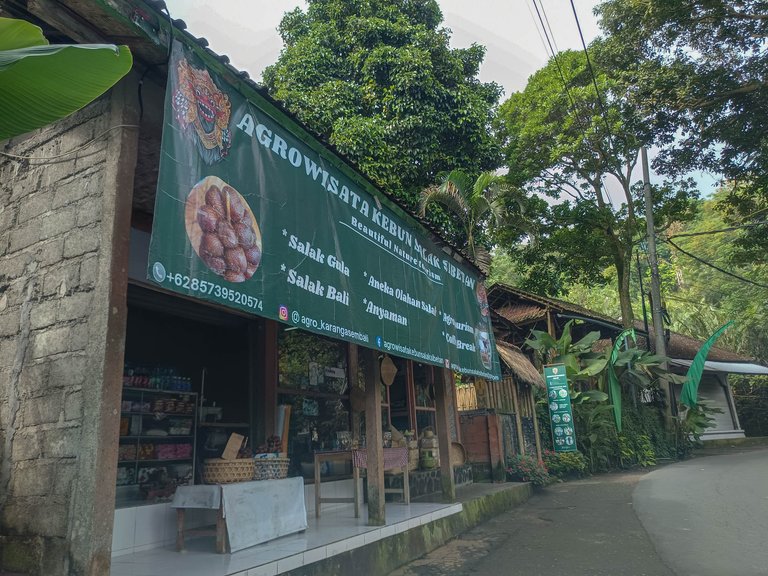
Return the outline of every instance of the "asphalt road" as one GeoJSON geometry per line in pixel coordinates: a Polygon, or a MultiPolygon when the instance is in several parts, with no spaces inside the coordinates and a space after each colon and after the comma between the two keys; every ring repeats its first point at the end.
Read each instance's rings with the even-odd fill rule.
{"type": "Polygon", "coordinates": [[[643,478],[634,492],[635,510],[660,555],[677,576],[768,576],[768,449],[758,449],[696,458],[656,470],[643,478]]]}
{"type": "Polygon", "coordinates": [[[426,556],[394,572],[391,576],[493,575],[568,576],[768,576],[768,448],[695,458],[653,470],[596,476],[588,479],[553,485],[535,494],[528,502],[481,525],[426,556]]]}

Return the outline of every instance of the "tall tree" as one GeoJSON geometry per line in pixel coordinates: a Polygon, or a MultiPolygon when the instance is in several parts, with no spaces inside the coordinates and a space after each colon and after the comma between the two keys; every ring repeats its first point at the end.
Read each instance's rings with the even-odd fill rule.
{"type": "Polygon", "coordinates": [[[413,210],[417,208],[421,190],[435,182],[439,173],[459,168],[474,174],[497,167],[500,159],[498,147],[490,132],[490,121],[501,92],[496,83],[480,83],[476,78],[486,50],[477,44],[464,49],[450,49],[449,31],[441,27],[442,14],[435,0],[308,0],[306,12],[298,8],[284,16],[279,28],[284,46],[278,61],[265,70],[263,80],[269,92],[311,128],[324,136],[378,185],[398,196],[413,210]]]}
{"type": "MultiPolygon", "coordinates": [[[[766,222],[766,210],[755,210],[755,196],[760,197],[763,206],[768,198],[768,66],[768,6],[764,0],[607,0],[597,7],[597,12],[607,39],[601,45],[601,57],[616,70],[618,80],[627,87],[627,96],[640,113],[648,133],[662,149],[653,166],[658,170],[673,174],[694,169],[709,170],[736,184],[721,200],[732,221],[766,222]]],[[[753,228],[740,242],[751,251],[747,257],[763,257],[768,247],[768,225],[753,228]]]]}
{"type": "Polygon", "coordinates": [[[729,320],[734,320],[734,324],[722,337],[718,344],[750,356],[768,360],[768,332],[764,319],[765,303],[768,299],[768,264],[762,261],[745,264],[738,259],[737,239],[745,234],[744,230],[726,230],[728,225],[716,207],[730,191],[725,188],[704,202],[695,220],[670,236],[673,243],[689,254],[682,253],[673,247],[675,275],[680,281],[665,295],[672,322],[671,329],[703,339],[729,320]],[[730,276],[720,270],[725,270],[739,277],[730,276]],[[719,271],[707,264],[718,266],[719,271]]]}
{"type": "MultiPolygon", "coordinates": [[[[729,191],[724,188],[708,199],[699,202],[700,208],[692,221],[678,223],[669,227],[660,240],[659,253],[664,303],[672,330],[703,341],[718,328],[730,320],[735,322],[722,336],[717,345],[765,361],[768,357],[768,331],[764,319],[764,305],[768,298],[768,264],[761,262],[743,263],[739,260],[738,241],[745,231],[730,229],[717,207],[729,191]],[[725,274],[723,270],[734,274],[740,278],[725,274]]],[[[573,285],[568,288],[567,299],[572,302],[613,316],[619,309],[617,295],[604,288],[597,289],[583,285],[573,285]]],[[[636,311],[640,305],[640,292],[636,269],[633,281],[633,294],[636,311]]],[[[644,289],[648,288],[648,268],[643,264],[644,289]]],[[[613,270],[604,270],[605,275],[613,275],[613,270]]]]}
{"type": "MultiPolygon", "coordinates": [[[[531,77],[524,91],[514,94],[502,105],[498,120],[498,131],[504,142],[504,150],[511,182],[526,189],[531,195],[549,199],[538,203],[538,228],[531,240],[512,249],[521,264],[529,269],[525,287],[553,295],[560,294],[570,283],[604,284],[603,270],[610,265],[615,269],[622,320],[625,326],[632,326],[634,318],[630,295],[630,276],[633,250],[644,229],[641,187],[633,175],[640,147],[644,144],[638,118],[627,104],[621,86],[600,69],[591,68],[584,52],[567,51],[556,55],[546,66],[531,77]]],[[[690,206],[691,189],[667,185],[654,190],[656,223],[662,226],[672,218],[684,217],[690,206]]],[[[509,246],[509,240],[503,233],[498,239],[509,246]]],[[[520,232],[513,227],[510,231],[513,238],[520,232]]]]}

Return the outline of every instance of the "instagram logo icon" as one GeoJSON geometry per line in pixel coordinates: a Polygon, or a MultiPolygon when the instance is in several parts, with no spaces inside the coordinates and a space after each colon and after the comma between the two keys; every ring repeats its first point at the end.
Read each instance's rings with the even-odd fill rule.
{"type": "Polygon", "coordinates": [[[286,306],[282,305],[279,308],[279,316],[280,320],[287,321],[288,319],[288,309],[286,306]]]}

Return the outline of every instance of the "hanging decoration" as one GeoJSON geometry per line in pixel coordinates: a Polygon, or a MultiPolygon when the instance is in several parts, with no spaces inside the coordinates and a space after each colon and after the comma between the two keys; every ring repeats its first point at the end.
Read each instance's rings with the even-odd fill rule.
{"type": "Polygon", "coordinates": [[[381,377],[382,382],[387,386],[391,386],[393,382],[398,370],[393,360],[388,355],[384,355],[381,361],[380,369],[381,377]]]}

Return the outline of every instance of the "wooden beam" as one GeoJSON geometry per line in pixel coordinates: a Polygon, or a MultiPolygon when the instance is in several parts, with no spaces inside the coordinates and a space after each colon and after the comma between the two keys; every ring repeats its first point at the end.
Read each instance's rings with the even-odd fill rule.
{"type": "Polygon", "coordinates": [[[529,386],[529,392],[527,395],[529,399],[531,411],[534,427],[534,438],[538,460],[542,460],[542,456],[541,441],[540,436],[534,396],[534,391],[532,386],[529,386]]]}
{"type": "Polygon", "coordinates": [[[258,377],[252,382],[254,402],[252,406],[252,445],[256,446],[265,442],[267,438],[275,433],[275,427],[277,403],[278,361],[278,325],[276,321],[268,319],[263,319],[251,327],[258,351],[258,364],[253,368],[258,377]]]}
{"type": "Polygon", "coordinates": [[[460,443],[462,442],[461,428],[459,415],[458,412],[458,401],[457,388],[454,380],[451,384],[450,389],[453,407],[452,414],[454,421],[456,433],[456,441],[460,443]]]}
{"type": "Polygon", "coordinates": [[[547,308],[546,313],[547,327],[547,331],[550,336],[555,339],[557,338],[555,332],[555,328],[551,309],[547,308]]]}
{"type": "Polygon", "coordinates": [[[348,387],[350,395],[351,435],[353,442],[359,442],[360,438],[360,432],[361,412],[356,400],[352,398],[359,393],[358,384],[358,348],[356,344],[348,343],[347,372],[348,387]]]}
{"type": "Polygon", "coordinates": [[[525,445],[522,424],[522,416],[520,403],[517,391],[517,383],[513,381],[512,388],[513,404],[515,415],[515,420],[517,432],[519,451],[521,455],[525,455],[525,445]]]}
{"type": "Polygon", "coordinates": [[[385,492],[384,481],[383,448],[379,359],[376,351],[360,347],[359,352],[364,359],[365,389],[365,409],[367,460],[368,514],[368,525],[378,526],[385,524],[385,492]]]}
{"type": "Polygon", "coordinates": [[[447,502],[454,502],[456,498],[456,490],[453,472],[453,464],[450,434],[450,419],[454,416],[450,413],[450,404],[449,399],[450,389],[453,384],[453,373],[448,369],[443,368],[434,370],[435,375],[434,386],[436,399],[436,410],[435,414],[439,446],[441,478],[443,499],[447,502]]]}
{"type": "Polygon", "coordinates": [[[62,4],[51,0],[29,0],[27,6],[29,12],[33,14],[79,43],[109,43],[108,39],[96,31],[81,17],[62,4]]]}

